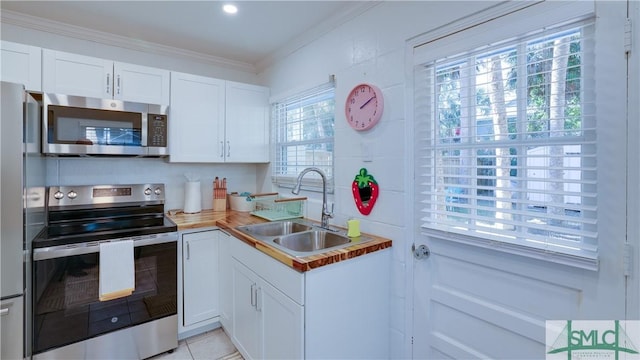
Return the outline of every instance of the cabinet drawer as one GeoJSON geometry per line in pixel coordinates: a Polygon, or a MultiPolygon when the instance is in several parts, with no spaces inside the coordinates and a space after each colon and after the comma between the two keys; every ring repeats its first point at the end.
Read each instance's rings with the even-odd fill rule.
{"type": "Polygon", "coordinates": [[[233,257],[243,264],[248,267],[273,286],[282,292],[300,305],[304,305],[304,274],[300,273],[241,241],[232,237],[231,242],[231,253],[233,257]]]}

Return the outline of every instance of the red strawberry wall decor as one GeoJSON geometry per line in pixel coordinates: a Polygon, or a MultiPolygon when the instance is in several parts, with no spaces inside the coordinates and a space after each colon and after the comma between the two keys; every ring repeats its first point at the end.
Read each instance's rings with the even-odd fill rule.
{"type": "Polygon", "coordinates": [[[375,204],[379,194],[379,187],[376,181],[372,175],[368,174],[367,169],[363,168],[362,167],[352,183],[352,190],[354,199],[357,207],[361,214],[368,215],[371,213],[372,209],[375,204]]]}

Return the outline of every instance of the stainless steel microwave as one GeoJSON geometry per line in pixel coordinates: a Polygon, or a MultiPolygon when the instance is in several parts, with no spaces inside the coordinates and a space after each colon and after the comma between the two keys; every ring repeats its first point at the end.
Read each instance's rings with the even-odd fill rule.
{"type": "Polygon", "coordinates": [[[43,94],[43,104],[42,153],[49,155],[117,155],[142,156],[168,156],[167,136],[168,132],[168,107],[161,105],[136,103],[117,100],[50,94],[43,94]]]}

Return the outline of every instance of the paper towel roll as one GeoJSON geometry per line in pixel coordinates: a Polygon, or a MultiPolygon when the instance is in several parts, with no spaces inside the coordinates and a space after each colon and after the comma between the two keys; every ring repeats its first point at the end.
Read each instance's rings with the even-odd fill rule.
{"type": "Polygon", "coordinates": [[[202,208],[201,187],[199,181],[189,181],[185,183],[185,198],[184,213],[199,213],[202,208]]]}

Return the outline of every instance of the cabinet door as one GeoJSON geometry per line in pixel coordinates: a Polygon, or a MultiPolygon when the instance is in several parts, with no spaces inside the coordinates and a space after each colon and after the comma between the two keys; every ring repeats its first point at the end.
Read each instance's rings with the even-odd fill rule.
{"type": "Polygon", "coordinates": [[[225,95],[225,85],[223,80],[171,72],[171,91],[169,131],[170,162],[194,162],[207,163],[224,161],[224,150],[223,146],[224,130],[225,95]]]}
{"type": "Polygon", "coordinates": [[[235,342],[242,354],[247,360],[263,358],[260,350],[261,346],[260,314],[256,309],[257,299],[257,276],[250,270],[234,258],[232,271],[233,291],[233,328],[232,335],[236,341],[235,342]]]}
{"type": "Polygon", "coordinates": [[[23,84],[27,90],[34,91],[41,91],[42,87],[41,70],[41,63],[42,59],[41,52],[41,48],[11,42],[1,41],[1,71],[0,80],[5,81],[23,84]]]}
{"type": "Polygon", "coordinates": [[[220,321],[222,325],[229,334],[231,334],[233,330],[232,314],[233,310],[233,285],[232,278],[233,274],[232,267],[232,262],[230,246],[231,236],[222,231],[217,231],[219,242],[219,259],[220,289],[219,293],[220,315],[220,321]]]}
{"type": "Polygon", "coordinates": [[[23,296],[0,301],[0,329],[3,329],[0,333],[0,356],[1,359],[23,359],[23,296]]]}
{"type": "Polygon", "coordinates": [[[269,104],[268,100],[269,90],[265,87],[228,81],[226,81],[226,140],[226,162],[269,162],[269,104]]]}
{"type": "Polygon", "coordinates": [[[207,320],[219,315],[218,299],[219,295],[218,254],[218,240],[214,231],[184,234],[182,239],[183,261],[183,310],[184,327],[201,321],[207,320]]]}
{"type": "Polygon", "coordinates": [[[170,100],[170,93],[169,89],[170,79],[170,72],[166,70],[124,63],[116,62],[114,65],[114,98],[119,100],[151,104],[168,105],[170,100]]]}
{"type": "Polygon", "coordinates": [[[262,358],[267,359],[304,359],[304,327],[303,306],[298,304],[265,281],[260,281],[258,292],[257,309],[261,315],[262,325],[260,328],[261,332],[262,352],[262,358]]]}
{"type": "Polygon", "coordinates": [[[43,68],[42,73],[43,82],[42,87],[44,92],[69,95],[82,96],[98,98],[112,98],[113,84],[113,61],[45,49],[43,49],[43,68]]]}

